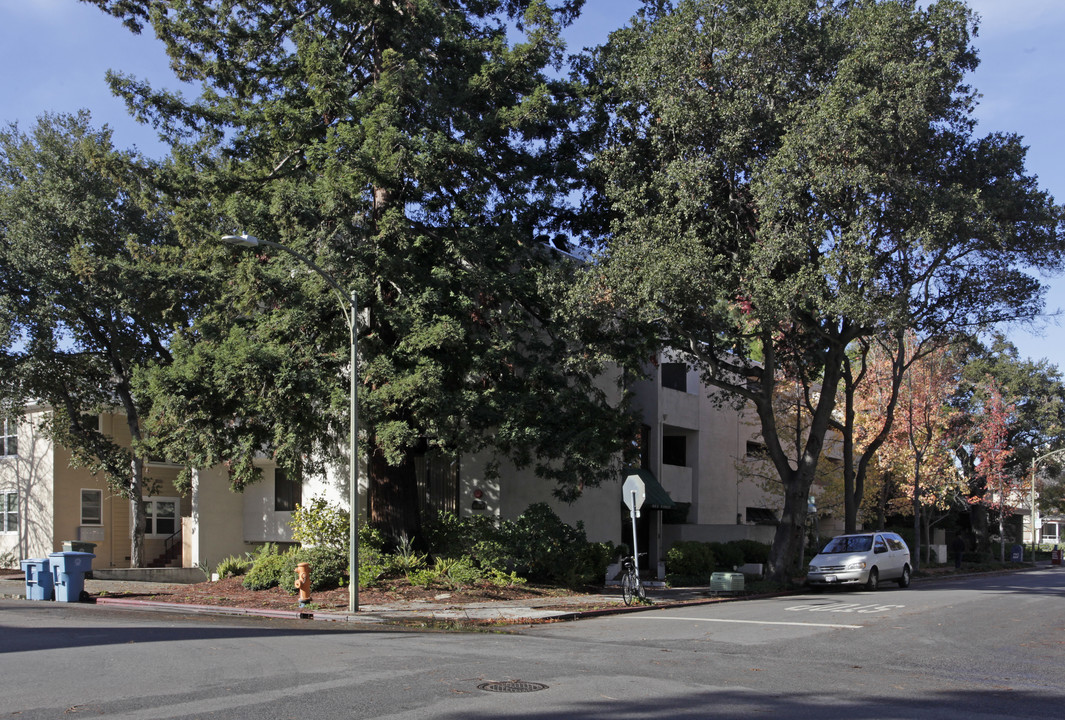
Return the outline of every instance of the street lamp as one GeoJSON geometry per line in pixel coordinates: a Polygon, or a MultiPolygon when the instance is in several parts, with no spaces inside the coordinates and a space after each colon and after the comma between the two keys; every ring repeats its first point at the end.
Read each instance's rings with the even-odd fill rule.
{"type": "Polygon", "coordinates": [[[350,365],[349,409],[349,509],[350,513],[349,542],[349,612],[354,613],[358,612],[358,518],[359,514],[358,495],[357,434],[358,417],[357,412],[357,387],[356,383],[357,365],[357,307],[355,291],[345,292],[331,275],[320,267],[307,256],[280,243],[260,239],[247,234],[222,236],[221,240],[228,244],[243,247],[253,247],[266,246],[276,248],[288,253],[308,266],[326,281],[329,286],[337,292],[349,331],[350,365]]]}

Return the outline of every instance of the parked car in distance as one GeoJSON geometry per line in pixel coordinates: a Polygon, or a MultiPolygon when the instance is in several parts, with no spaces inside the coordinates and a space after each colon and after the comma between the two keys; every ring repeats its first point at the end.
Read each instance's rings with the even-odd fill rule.
{"type": "Polygon", "coordinates": [[[859,585],[875,591],[882,580],[895,580],[901,588],[909,587],[911,575],[910,554],[905,542],[897,533],[880,531],[836,536],[811,560],[807,577],[807,584],[815,588],[836,585],[859,585]]]}

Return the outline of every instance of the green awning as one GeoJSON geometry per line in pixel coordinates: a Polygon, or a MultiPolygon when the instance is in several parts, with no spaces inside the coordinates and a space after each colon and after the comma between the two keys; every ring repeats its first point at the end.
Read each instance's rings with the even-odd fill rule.
{"type": "Polygon", "coordinates": [[[628,468],[622,474],[623,479],[633,474],[638,475],[645,485],[645,502],[643,508],[648,509],[665,510],[674,509],[675,503],[650,470],[639,468],[628,468]]]}

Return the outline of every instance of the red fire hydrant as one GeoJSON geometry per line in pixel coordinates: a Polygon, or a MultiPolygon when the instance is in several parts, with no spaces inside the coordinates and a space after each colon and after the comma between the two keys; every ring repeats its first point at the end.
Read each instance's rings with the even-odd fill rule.
{"type": "Polygon", "coordinates": [[[299,590],[299,607],[305,607],[311,600],[310,589],[311,591],[310,571],[311,565],[305,562],[299,563],[296,567],[297,578],[295,582],[295,588],[299,590]]]}

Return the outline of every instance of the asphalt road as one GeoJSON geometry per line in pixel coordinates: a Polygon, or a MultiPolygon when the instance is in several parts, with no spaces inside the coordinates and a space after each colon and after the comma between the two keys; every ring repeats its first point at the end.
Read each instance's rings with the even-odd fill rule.
{"type": "Polygon", "coordinates": [[[112,610],[105,607],[0,601],[0,670],[5,693],[0,718],[104,717],[152,720],[167,718],[445,718],[452,719],[645,718],[1055,718],[1065,713],[1065,568],[916,584],[904,591],[890,586],[875,592],[832,592],[664,610],[484,633],[410,632],[325,623],[189,616],[112,610]]]}

